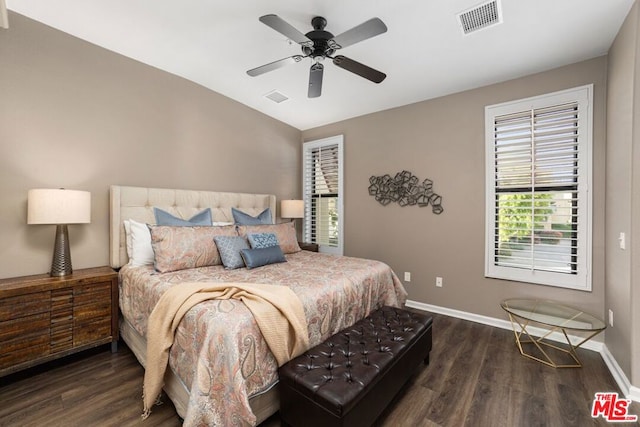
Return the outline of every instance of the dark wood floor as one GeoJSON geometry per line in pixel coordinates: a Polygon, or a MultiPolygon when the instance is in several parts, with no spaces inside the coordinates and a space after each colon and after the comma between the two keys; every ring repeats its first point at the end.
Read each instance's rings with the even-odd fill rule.
{"type": "MultiPolygon", "coordinates": [[[[603,419],[591,419],[590,413],[594,392],[611,391],[620,392],[599,354],[584,349],[578,352],[585,367],[578,369],[554,369],[523,357],[517,351],[512,332],[440,315],[434,315],[434,345],[429,366],[422,366],[404,390],[384,413],[378,426],[572,426],[611,425],[603,419]]],[[[180,426],[180,421],[170,401],[154,409],[151,417],[143,422],[140,418],[143,369],[123,343],[118,353],[112,355],[105,347],[0,379],[0,426],[180,426]]],[[[260,427],[279,427],[280,422],[277,413],[260,427]]],[[[640,415],[640,404],[633,403],[631,413],[640,415]]]]}

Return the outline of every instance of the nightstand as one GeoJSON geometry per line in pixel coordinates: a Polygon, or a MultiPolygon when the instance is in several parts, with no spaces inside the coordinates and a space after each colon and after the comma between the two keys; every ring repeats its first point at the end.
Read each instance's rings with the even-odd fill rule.
{"type": "Polygon", "coordinates": [[[62,277],[51,277],[47,274],[5,279],[0,280],[0,370],[0,377],[39,364],[104,344],[111,343],[111,352],[117,351],[118,331],[118,277],[116,272],[108,267],[93,268],[76,270],[70,275],[62,277]]]}
{"type": "Polygon", "coordinates": [[[317,252],[319,251],[319,247],[318,244],[312,243],[298,242],[301,249],[304,250],[313,252],[317,252]]]}

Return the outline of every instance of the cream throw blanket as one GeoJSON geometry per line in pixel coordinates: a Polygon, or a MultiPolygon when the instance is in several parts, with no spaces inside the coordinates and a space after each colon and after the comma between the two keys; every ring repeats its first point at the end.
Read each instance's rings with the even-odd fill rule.
{"type": "Polygon", "coordinates": [[[238,299],[244,302],[252,313],[270,349],[280,366],[308,349],[309,343],[306,319],[301,302],[292,290],[285,286],[242,283],[220,283],[192,282],[173,286],[163,294],[149,317],[147,335],[147,355],[143,389],[144,418],[148,417],[152,406],[159,395],[164,384],[164,375],[168,361],[170,349],[173,343],[176,328],[189,309],[200,302],[211,299],[238,299]]]}

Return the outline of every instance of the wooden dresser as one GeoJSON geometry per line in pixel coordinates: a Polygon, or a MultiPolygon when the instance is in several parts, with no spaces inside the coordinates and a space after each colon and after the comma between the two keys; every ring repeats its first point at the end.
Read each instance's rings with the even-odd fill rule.
{"type": "Polygon", "coordinates": [[[117,351],[118,329],[118,277],[116,272],[107,266],[86,269],[75,270],[72,275],[61,277],[51,277],[47,274],[5,279],[0,280],[0,377],[41,363],[104,344],[111,343],[111,351],[117,351]]]}

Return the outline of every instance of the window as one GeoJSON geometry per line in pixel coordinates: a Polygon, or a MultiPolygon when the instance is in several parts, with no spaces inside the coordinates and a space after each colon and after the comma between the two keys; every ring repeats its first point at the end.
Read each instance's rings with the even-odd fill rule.
{"type": "Polygon", "coordinates": [[[592,85],[537,97],[485,107],[486,146],[486,206],[487,212],[485,260],[485,276],[490,277],[591,291],[591,205],[592,85]]]}
{"type": "Polygon", "coordinates": [[[303,230],[305,241],[318,244],[320,252],[325,252],[339,254],[343,254],[343,213],[342,192],[343,170],[343,136],[341,135],[320,140],[303,143],[303,186],[305,213],[303,230]]]}

